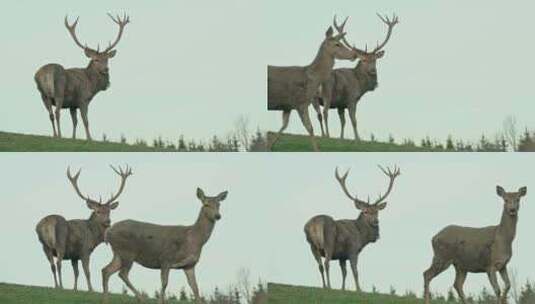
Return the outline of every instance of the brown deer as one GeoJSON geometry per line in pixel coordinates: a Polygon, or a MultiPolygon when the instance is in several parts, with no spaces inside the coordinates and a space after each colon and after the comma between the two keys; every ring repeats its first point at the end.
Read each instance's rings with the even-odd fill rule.
{"type": "Polygon", "coordinates": [[[73,130],[72,139],[76,138],[77,116],[77,109],[80,110],[86,133],[87,140],[91,140],[91,136],[89,131],[88,112],[89,103],[98,92],[106,90],[110,85],[110,79],[108,61],[116,55],[116,50],[114,50],[121,38],[125,27],[130,21],[129,17],[125,15],[122,19],[118,16],[114,17],[108,14],[113,21],[119,26],[119,30],[116,40],[108,46],[102,53],[99,46],[96,50],[83,45],[78,39],[76,35],[76,28],[79,18],[70,26],[67,17],[65,17],[65,25],[77,46],[83,49],[85,54],[90,60],[89,65],[85,68],[76,68],[66,69],[58,64],[48,64],[40,68],[37,72],[34,77],[43,102],[48,112],[53,129],[53,133],[54,137],[61,137],[60,118],[60,110],[69,108],[73,124],[73,130]],[[55,113],[54,113],[51,106],[55,106],[55,113]]]}
{"type": "Polygon", "coordinates": [[[124,188],[126,180],[132,173],[131,169],[127,167],[125,171],[121,168],[118,170],[111,166],[114,171],[121,177],[121,182],[118,191],[105,202],[95,200],[86,195],[83,195],[78,186],[78,180],[81,170],[80,170],[72,177],[69,167],[67,171],[67,176],[79,197],[85,201],[88,208],[92,210],[90,217],[86,220],[79,219],[67,221],[65,218],[59,215],[50,215],[44,218],[37,224],[36,229],[39,240],[42,244],[44,252],[50,264],[54,279],[55,288],[63,288],[62,279],[61,266],[62,260],[71,260],[72,265],[74,272],[74,290],[77,290],[78,273],[78,261],[81,260],[89,291],[93,291],[90,279],[90,273],[89,268],[90,256],[93,251],[104,239],[104,232],[110,225],[110,212],[118,207],[119,202],[116,201],[122,192],[124,188]],[[56,274],[56,268],[59,276],[59,286],[56,274]],[[54,257],[56,257],[56,261],[54,264],[54,257]]]}
{"type": "Polygon", "coordinates": [[[335,64],[335,59],[355,61],[357,55],[355,51],[345,46],[341,42],[346,34],[341,32],[333,36],[333,28],[329,27],[321,44],[317,54],[312,63],[306,66],[296,66],[286,67],[268,66],[267,70],[268,74],[268,110],[273,111],[282,111],[283,126],[270,142],[268,149],[277,141],[282,133],[288,126],[291,111],[295,109],[298,113],[302,122],[310,136],[313,148],[316,152],[319,150],[316,142],[314,138],[314,131],[309,116],[309,106],[320,86],[320,84],[327,80],[335,64]]]}
{"type": "Polygon", "coordinates": [[[151,269],[160,269],[162,286],[160,294],[160,302],[165,303],[165,292],[168,282],[169,273],[171,269],[183,269],[193,293],[197,303],[201,303],[199,292],[195,276],[195,268],[199,260],[203,247],[209,239],[217,221],[221,219],[220,208],[220,203],[227,198],[228,191],[223,192],[214,197],[206,196],[203,190],[197,187],[197,197],[202,205],[199,215],[195,223],[190,226],[165,226],[131,220],[122,221],[114,224],[106,233],[106,241],[110,243],[114,255],[112,261],[102,269],[102,277],[104,296],[104,301],[107,302],[108,288],[108,282],[111,275],[119,271],[119,276],[138,299],[142,299],[140,292],[133,286],[128,277],[129,272],[134,262],[151,269]]]}
{"type": "Polygon", "coordinates": [[[498,304],[507,302],[507,295],[511,285],[508,274],[507,265],[512,256],[512,244],[515,237],[521,198],[525,196],[528,188],[522,187],[516,192],[507,192],[500,186],[496,186],[497,193],[504,201],[503,209],[500,223],[496,226],[491,226],[480,228],[476,228],[452,225],[446,227],[433,237],[432,244],[434,255],[431,267],[423,273],[425,304],[430,304],[430,295],[429,286],[432,279],[447,269],[453,264],[456,272],[454,286],[462,303],[466,303],[463,287],[468,272],[475,273],[486,273],[497,297],[498,304]],[[496,272],[499,272],[505,286],[502,294],[498,283],[496,272]]]}
{"type": "MultiPolygon", "coordinates": [[[[327,80],[322,83],[322,92],[320,98],[316,98],[313,104],[321,127],[322,135],[329,137],[328,116],[329,109],[336,108],[338,112],[341,124],[341,133],[340,137],[344,139],[345,117],[345,110],[348,110],[353,128],[355,140],[359,140],[357,127],[356,110],[357,104],[363,95],[376,89],[378,85],[377,72],[377,60],[383,57],[385,53],[382,49],[385,47],[391,36],[394,26],[399,23],[399,19],[395,14],[391,20],[389,17],[383,17],[378,14],[379,18],[386,24],[388,28],[385,40],[369,53],[367,47],[363,50],[358,49],[354,46],[350,46],[344,38],[342,40],[346,46],[351,48],[357,55],[360,60],[355,68],[345,68],[335,69],[327,80]],[[319,104],[323,105],[323,118],[320,108],[319,104]],[[323,121],[325,125],[325,132],[324,130],[323,121]]],[[[344,32],[345,22],[338,26],[335,16],[334,25],[338,32],[344,32]]]]}
{"type": "Polygon", "coordinates": [[[354,202],[356,208],[361,211],[359,217],[355,220],[335,220],[331,217],[327,215],[319,215],[312,218],[307,222],[304,228],[305,234],[313,255],[318,264],[324,288],[331,288],[329,266],[331,260],[338,260],[342,273],[342,289],[345,290],[345,281],[347,272],[346,267],[349,259],[355,282],[356,291],[361,292],[359,283],[357,266],[359,254],[366,245],[375,242],[379,239],[379,211],[384,209],[387,203],[384,201],[390,193],[393,187],[396,177],[400,175],[400,169],[395,167],[393,171],[389,168],[386,170],[379,166],[380,170],[389,177],[389,185],[385,194],[380,196],[375,202],[371,204],[367,201],[361,200],[355,196],[351,195],[346,185],[346,179],[349,173],[349,169],[341,178],[336,168],[335,176],[346,196],[354,202]],[[324,271],[327,278],[325,281],[324,271]],[[322,264],[322,257],[325,259],[322,264]]]}

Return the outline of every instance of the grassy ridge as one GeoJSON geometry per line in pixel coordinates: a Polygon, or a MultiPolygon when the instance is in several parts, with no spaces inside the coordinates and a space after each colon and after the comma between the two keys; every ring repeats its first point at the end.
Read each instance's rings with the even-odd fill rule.
{"type": "MultiPolygon", "coordinates": [[[[288,303],[297,304],[381,304],[423,304],[424,300],[417,298],[408,296],[406,297],[381,294],[362,293],[358,294],[353,291],[330,290],[326,289],[269,283],[268,286],[268,304],[284,304],[288,303]]],[[[445,302],[439,301],[432,301],[433,304],[445,304],[445,302]]]]}
{"type": "MultiPolygon", "coordinates": [[[[432,152],[435,150],[408,145],[402,145],[393,143],[389,143],[362,141],[357,142],[349,139],[329,138],[316,137],[319,146],[320,152],[432,152]]],[[[305,135],[282,134],[278,141],[272,146],[272,152],[311,152],[312,150],[311,142],[309,136],[305,135]]],[[[268,132],[268,140],[270,141],[276,133],[268,132]]]]}
{"type": "Polygon", "coordinates": [[[76,140],[64,138],[55,138],[47,136],[31,135],[20,134],[12,133],[0,132],[0,151],[5,152],[161,152],[166,150],[158,149],[151,147],[139,145],[133,145],[118,143],[80,140],[76,140]]]}
{"type": "MultiPolygon", "coordinates": [[[[64,290],[49,288],[19,285],[0,283],[0,303],[5,304],[83,304],[102,304],[102,297],[101,293],[81,291],[75,292],[72,290],[64,290]]],[[[135,298],[128,296],[113,294],[111,294],[109,298],[109,304],[116,304],[137,303],[135,298]]],[[[191,302],[167,301],[171,304],[186,304],[191,302]]],[[[153,299],[148,299],[143,303],[154,304],[158,302],[153,299]]]]}

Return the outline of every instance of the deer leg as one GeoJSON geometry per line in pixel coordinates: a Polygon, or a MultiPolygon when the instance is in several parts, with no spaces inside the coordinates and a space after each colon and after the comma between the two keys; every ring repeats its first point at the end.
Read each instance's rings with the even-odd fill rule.
{"type": "Polygon", "coordinates": [[[61,266],[63,258],[64,253],[57,252],[56,264],[56,268],[58,273],[59,281],[59,286],[62,290],[63,289],[62,278],[61,266]]]}
{"type": "Polygon", "coordinates": [[[330,106],[329,104],[325,103],[323,109],[323,116],[325,128],[326,137],[329,138],[330,136],[330,134],[328,124],[328,117],[330,106]]]}
{"type": "Polygon", "coordinates": [[[326,253],[324,261],[324,267],[326,274],[327,288],[330,289],[331,289],[330,276],[330,263],[332,256],[326,253]]]}
{"type": "Polygon", "coordinates": [[[81,106],[80,107],[80,111],[84,126],[85,127],[86,137],[87,140],[90,141],[92,140],[89,129],[88,114],[88,106],[89,105],[85,104],[81,106]]]}
{"type": "Polygon", "coordinates": [[[185,274],[187,278],[188,283],[194,294],[195,302],[198,303],[202,303],[199,293],[199,292],[195,276],[195,271],[193,266],[192,268],[184,269],[185,274]]]}
{"type": "Polygon", "coordinates": [[[41,94],[42,99],[45,106],[49,114],[49,118],[53,129],[53,136],[56,137],[57,137],[57,133],[56,131],[54,114],[52,108],[52,103],[50,99],[51,98],[46,97],[45,95],[41,94]]]}
{"type": "Polygon", "coordinates": [[[434,256],[432,263],[432,265],[423,273],[424,281],[424,296],[425,304],[429,304],[431,296],[430,297],[430,292],[429,288],[431,280],[439,274],[443,272],[445,270],[451,265],[451,261],[445,261],[440,258],[436,256],[434,256]]]}
{"type": "Polygon", "coordinates": [[[102,280],[103,290],[104,302],[108,301],[107,300],[108,292],[108,284],[110,276],[120,270],[122,265],[120,257],[118,255],[114,254],[112,261],[106,266],[102,269],[102,280]]]}
{"type": "Polygon", "coordinates": [[[347,272],[347,267],[346,269],[347,264],[347,260],[343,259],[340,259],[339,262],[342,274],[342,290],[345,290],[345,284],[347,272]]]}
{"type": "Polygon", "coordinates": [[[161,282],[162,286],[160,296],[160,303],[163,304],[165,303],[165,291],[168,284],[168,281],[170,269],[168,268],[162,268],[161,271],[161,282]]]}
{"type": "Polygon", "coordinates": [[[133,286],[128,277],[128,275],[133,263],[132,261],[126,262],[123,261],[121,267],[119,274],[119,276],[127,286],[135,295],[138,300],[142,300],[142,296],[137,289],[133,286]]]}
{"type": "Polygon", "coordinates": [[[504,266],[499,272],[502,279],[504,283],[504,288],[501,301],[502,304],[506,304],[507,302],[507,296],[509,291],[511,287],[511,281],[510,283],[508,272],[506,266],[504,266]]]}
{"type": "Polygon", "coordinates": [[[311,246],[311,250],[317,263],[318,263],[318,267],[321,275],[322,280],[323,288],[326,288],[326,286],[324,274],[324,269],[321,258],[321,255],[318,249],[312,245],[311,246]]]}
{"type": "Polygon", "coordinates": [[[89,256],[85,256],[87,257],[82,257],[82,265],[86,279],[88,288],[88,290],[92,292],[93,290],[93,289],[90,278],[90,273],[89,260],[90,262],[89,256]]]}
{"type": "Polygon", "coordinates": [[[77,109],[75,108],[70,108],[70,114],[72,119],[73,127],[73,131],[72,138],[74,139],[76,138],[77,120],[77,109]]]}
{"type": "Polygon", "coordinates": [[[354,278],[355,284],[355,288],[357,292],[361,292],[361,289],[359,284],[358,271],[358,256],[352,256],[354,257],[350,257],[350,262],[351,268],[354,278]]]}
{"type": "Polygon", "coordinates": [[[465,304],[465,295],[463,290],[463,286],[466,278],[467,272],[458,268],[459,267],[455,267],[456,273],[455,281],[454,283],[454,287],[457,292],[462,304],[465,304]]]}
{"type": "Polygon", "coordinates": [[[343,139],[344,139],[344,132],[346,120],[345,119],[345,109],[343,108],[339,108],[337,109],[341,125],[341,133],[340,138],[343,139]]]}
{"type": "Polygon", "coordinates": [[[77,291],[78,278],[79,274],[78,261],[77,259],[72,259],[71,262],[73,268],[74,276],[74,291],[77,291]]]}
{"type": "Polygon", "coordinates": [[[61,133],[60,120],[60,115],[62,107],[63,101],[63,97],[58,97],[56,98],[55,99],[55,115],[57,130],[57,135],[60,139],[62,137],[61,133]]]}
{"type": "Polygon", "coordinates": [[[355,141],[357,141],[359,140],[359,136],[357,128],[356,109],[356,103],[351,103],[348,107],[350,117],[353,129],[355,141]]]}
{"type": "Polygon", "coordinates": [[[51,270],[53,274],[54,280],[54,284],[55,288],[58,288],[58,285],[56,271],[56,267],[54,261],[52,250],[47,247],[44,245],[43,244],[43,249],[48,260],[50,264],[51,270]]]}
{"type": "Polygon", "coordinates": [[[497,279],[496,272],[493,268],[492,270],[488,271],[487,274],[490,282],[495,293],[496,297],[498,300],[498,304],[500,303],[501,292],[500,289],[497,279]]]}
{"type": "Polygon", "coordinates": [[[318,99],[314,99],[313,106],[317,114],[317,118],[320,124],[321,132],[323,138],[325,135],[325,133],[323,123],[323,117],[321,113],[321,110],[320,105],[318,101],[318,99]]]}
{"type": "Polygon", "coordinates": [[[278,132],[270,142],[269,144],[268,142],[268,150],[271,150],[274,143],[275,144],[277,142],[281,135],[287,127],[289,123],[289,120],[291,112],[290,110],[284,110],[282,113],[282,118],[283,124],[279,131],[278,132]]]}
{"type": "Polygon", "coordinates": [[[315,139],[313,127],[310,120],[308,106],[302,106],[297,109],[302,122],[306,129],[309,134],[313,149],[316,152],[320,151],[319,150],[318,146],[315,139]]]}

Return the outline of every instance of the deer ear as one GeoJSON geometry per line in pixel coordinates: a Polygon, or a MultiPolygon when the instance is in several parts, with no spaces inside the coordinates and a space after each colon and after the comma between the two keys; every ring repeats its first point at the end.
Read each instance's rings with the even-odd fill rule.
{"type": "Polygon", "coordinates": [[[228,191],[225,191],[221,193],[217,196],[218,201],[222,201],[225,200],[228,194],[228,191]]]}
{"type": "Polygon", "coordinates": [[[523,186],[525,187],[521,187],[519,190],[519,193],[521,197],[525,196],[527,193],[527,187],[523,186]]]}
{"type": "Polygon", "coordinates": [[[383,58],[382,57],[385,55],[385,51],[380,51],[375,54],[375,55],[377,59],[383,58]]]}
{"type": "Polygon", "coordinates": [[[110,203],[110,209],[114,210],[115,209],[118,207],[119,203],[117,200],[115,203],[114,201],[111,205],[110,203]]]}
{"type": "Polygon", "coordinates": [[[387,206],[387,202],[384,202],[379,204],[378,203],[377,208],[378,210],[382,210],[387,206]]]}
{"type": "Polygon", "coordinates": [[[93,50],[89,48],[85,48],[84,51],[84,52],[86,56],[87,57],[92,59],[96,54],[96,51],[93,50]]]}
{"type": "Polygon", "coordinates": [[[501,197],[503,197],[505,193],[505,191],[502,187],[498,185],[499,186],[496,186],[497,195],[501,197]]]}
{"type": "Polygon", "coordinates": [[[197,187],[197,192],[196,194],[198,198],[202,201],[206,200],[205,199],[205,195],[202,189],[198,188],[197,187]]]}
{"type": "Polygon", "coordinates": [[[326,32],[326,38],[328,38],[332,37],[333,33],[333,28],[330,26],[326,32]]]}
{"type": "Polygon", "coordinates": [[[111,50],[113,51],[108,52],[107,57],[109,58],[113,58],[116,54],[116,50],[111,50]]]}
{"type": "Polygon", "coordinates": [[[356,208],[360,210],[362,210],[366,207],[365,203],[361,202],[362,201],[355,200],[354,203],[356,208]]]}
{"type": "Polygon", "coordinates": [[[86,202],[88,208],[92,210],[96,210],[99,206],[99,204],[95,202],[88,200],[86,202]]]}

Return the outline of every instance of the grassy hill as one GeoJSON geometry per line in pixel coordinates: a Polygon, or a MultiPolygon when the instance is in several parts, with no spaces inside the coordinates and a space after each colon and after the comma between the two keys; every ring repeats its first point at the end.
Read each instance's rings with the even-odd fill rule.
{"type": "MultiPolygon", "coordinates": [[[[350,139],[328,138],[316,137],[319,146],[320,152],[432,152],[435,150],[426,149],[410,145],[402,145],[394,143],[390,143],[363,141],[356,142],[350,139]]],[[[309,136],[305,135],[283,134],[279,139],[272,147],[272,152],[312,152],[311,142],[309,136]]],[[[269,131],[268,136],[268,140],[272,139],[275,133],[269,131]]]]}
{"type": "MultiPolygon", "coordinates": [[[[384,294],[378,294],[364,293],[358,294],[353,291],[330,290],[319,288],[306,287],[269,283],[268,286],[268,304],[281,304],[285,303],[300,304],[323,304],[327,303],[332,304],[416,304],[423,304],[424,300],[414,297],[393,296],[384,294]]],[[[433,304],[445,304],[445,302],[439,301],[432,301],[433,304]]]]}
{"type": "Polygon", "coordinates": [[[29,135],[12,133],[0,132],[0,151],[3,152],[156,152],[167,151],[164,149],[158,149],[151,147],[139,145],[133,145],[118,143],[93,141],[89,142],[85,140],[76,140],[64,138],[55,138],[47,136],[29,135]]]}
{"type": "MultiPolygon", "coordinates": [[[[49,288],[19,285],[0,283],[0,303],[5,304],[92,304],[101,304],[102,300],[102,295],[100,293],[81,291],[75,292],[72,290],[62,290],[49,288]]],[[[138,303],[135,298],[128,296],[113,294],[111,294],[109,298],[109,304],[138,303]]],[[[168,301],[169,304],[186,304],[191,302],[177,301],[168,301]]],[[[148,299],[144,303],[151,304],[155,304],[158,302],[153,299],[148,299]]]]}

